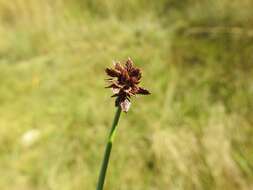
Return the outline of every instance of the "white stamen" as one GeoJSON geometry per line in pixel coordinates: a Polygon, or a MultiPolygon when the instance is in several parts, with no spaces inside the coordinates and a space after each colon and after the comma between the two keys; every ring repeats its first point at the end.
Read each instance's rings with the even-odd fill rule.
{"type": "Polygon", "coordinates": [[[127,100],[125,100],[122,102],[120,104],[122,111],[127,112],[128,112],[129,108],[130,110],[131,102],[130,101],[126,99],[127,100]]]}
{"type": "Polygon", "coordinates": [[[115,94],[119,93],[120,89],[118,88],[112,88],[112,92],[115,94]]]}

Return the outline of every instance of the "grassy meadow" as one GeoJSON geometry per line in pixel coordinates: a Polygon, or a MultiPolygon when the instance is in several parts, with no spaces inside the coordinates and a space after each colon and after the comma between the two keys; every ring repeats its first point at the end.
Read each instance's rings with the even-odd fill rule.
{"type": "Polygon", "coordinates": [[[105,186],[105,190],[253,190],[253,16],[251,0],[145,0],[55,0],[15,0],[11,1],[0,0],[0,183],[0,190],[91,190],[95,189],[103,154],[105,142],[115,110],[110,90],[106,89],[104,68],[110,66],[113,60],[124,60],[131,56],[137,66],[143,68],[143,79],[142,84],[152,92],[151,96],[134,98],[129,113],[122,115],[112,153],[105,186]]]}

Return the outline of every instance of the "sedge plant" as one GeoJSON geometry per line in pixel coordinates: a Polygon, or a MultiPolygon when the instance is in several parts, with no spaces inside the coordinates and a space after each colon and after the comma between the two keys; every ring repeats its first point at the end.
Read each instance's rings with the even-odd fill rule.
{"type": "Polygon", "coordinates": [[[113,68],[106,68],[105,73],[111,78],[107,79],[110,84],[106,88],[111,88],[114,94],[111,96],[116,98],[115,101],[116,111],[110,132],[108,138],[105,151],[103,160],[99,176],[97,186],[97,190],[103,190],[105,179],[111,152],[112,147],[119,119],[122,111],[127,113],[131,104],[130,99],[131,97],[139,94],[144,95],[149,95],[150,93],[149,91],[143,88],[138,86],[139,83],[142,76],[141,71],[139,68],[134,67],[133,61],[129,58],[123,65],[119,62],[115,63],[113,68]]]}

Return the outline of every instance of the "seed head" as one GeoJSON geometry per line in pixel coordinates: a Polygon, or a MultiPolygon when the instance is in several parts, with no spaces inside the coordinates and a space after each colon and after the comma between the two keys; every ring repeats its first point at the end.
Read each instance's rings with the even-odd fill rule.
{"type": "Polygon", "coordinates": [[[134,96],[138,94],[145,95],[149,95],[150,93],[149,91],[145,89],[138,86],[139,83],[142,76],[141,74],[141,70],[138,68],[134,67],[133,61],[129,58],[128,59],[123,65],[119,62],[114,63],[114,68],[106,68],[105,73],[110,77],[107,81],[111,84],[105,88],[111,88],[114,94],[112,97],[116,97],[115,104],[115,106],[120,106],[123,111],[126,112],[129,110],[131,104],[130,100],[131,96],[134,96]]]}

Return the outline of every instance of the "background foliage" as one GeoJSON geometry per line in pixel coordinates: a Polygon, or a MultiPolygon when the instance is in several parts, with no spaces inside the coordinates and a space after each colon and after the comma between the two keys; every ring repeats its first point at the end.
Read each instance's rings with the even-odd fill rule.
{"type": "Polygon", "coordinates": [[[63,190],[94,189],[102,157],[106,135],[109,129],[114,110],[113,100],[109,98],[112,93],[104,89],[105,81],[104,68],[110,65],[113,60],[123,60],[130,56],[144,71],[143,83],[153,92],[152,96],[134,99],[130,113],[122,117],[113,152],[106,185],[106,189],[124,190],[159,190],[212,189],[249,190],[253,188],[253,108],[253,17],[251,0],[161,0],[157,1],[147,0],[84,0],[45,0],[41,1],[29,0],[0,1],[0,171],[0,190],[63,190]]]}

